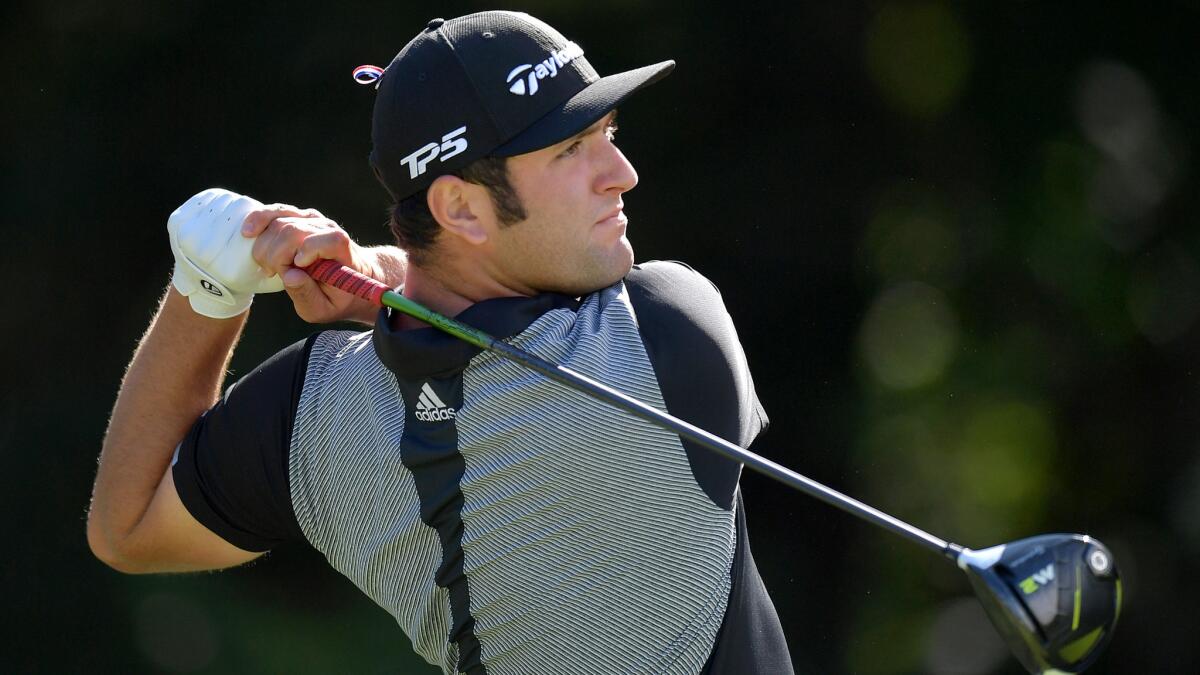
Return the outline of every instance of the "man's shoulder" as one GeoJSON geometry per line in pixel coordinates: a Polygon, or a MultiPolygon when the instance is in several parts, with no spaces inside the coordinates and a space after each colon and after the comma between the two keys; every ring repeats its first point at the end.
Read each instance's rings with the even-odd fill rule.
{"type": "Polygon", "coordinates": [[[656,304],[663,303],[680,308],[711,309],[713,302],[723,309],[719,291],[713,282],[686,263],[679,261],[651,260],[633,266],[625,281],[631,293],[651,298],[656,304]]]}
{"type": "Polygon", "coordinates": [[[712,281],[685,263],[674,261],[656,261],[640,263],[633,268],[625,280],[626,288],[632,306],[643,334],[665,334],[675,340],[700,339],[711,341],[736,343],[736,332],[719,290],[712,281]]]}
{"type": "Polygon", "coordinates": [[[373,332],[368,331],[341,329],[327,329],[316,332],[308,338],[310,358],[320,355],[324,359],[339,361],[360,356],[365,353],[371,353],[373,332]]]}
{"type": "Polygon", "coordinates": [[[304,399],[323,397],[322,392],[332,392],[342,388],[359,386],[364,377],[369,377],[376,371],[386,370],[380,362],[374,347],[373,332],[341,329],[327,329],[313,334],[308,340],[302,377],[304,382],[304,399]]]}

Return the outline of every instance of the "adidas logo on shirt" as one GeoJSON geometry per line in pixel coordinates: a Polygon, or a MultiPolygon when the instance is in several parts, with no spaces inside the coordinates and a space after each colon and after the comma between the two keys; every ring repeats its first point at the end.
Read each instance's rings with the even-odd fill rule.
{"type": "Polygon", "coordinates": [[[427,381],[422,387],[419,395],[415,413],[416,419],[423,421],[442,421],[454,419],[456,415],[455,409],[446,405],[434,391],[427,381]]]}

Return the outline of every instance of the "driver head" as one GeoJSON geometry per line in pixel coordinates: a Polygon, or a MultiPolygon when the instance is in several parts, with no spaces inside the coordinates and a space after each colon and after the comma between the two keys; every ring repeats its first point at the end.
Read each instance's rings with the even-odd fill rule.
{"type": "Polygon", "coordinates": [[[1121,604],[1121,585],[1113,557],[1106,547],[1094,538],[1076,534],[1055,534],[1034,537],[978,551],[964,550],[958,557],[957,563],[967,574],[988,615],[1020,662],[1032,673],[1058,671],[1078,673],[1093,663],[1107,642],[1115,625],[1121,604]]]}

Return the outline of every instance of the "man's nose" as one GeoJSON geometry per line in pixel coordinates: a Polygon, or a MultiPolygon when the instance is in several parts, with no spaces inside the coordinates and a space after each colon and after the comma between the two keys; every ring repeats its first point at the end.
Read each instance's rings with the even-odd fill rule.
{"type": "Polygon", "coordinates": [[[611,141],[607,140],[602,144],[603,162],[604,168],[598,176],[597,192],[605,192],[616,190],[619,194],[634,188],[638,181],[638,175],[633,166],[615,144],[611,141]]]}

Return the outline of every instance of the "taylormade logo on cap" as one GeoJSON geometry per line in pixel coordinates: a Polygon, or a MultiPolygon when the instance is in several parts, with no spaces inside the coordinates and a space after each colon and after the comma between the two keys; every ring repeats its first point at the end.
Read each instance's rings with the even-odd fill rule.
{"type": "Polygon", "coordinates": [[[575,42],[568,42],[564,48],[549,53],[549,58],[537,64],[523,64],[512,69],[505,81],[510,84],[509,91],[517,95],[535,95],[539,88],[538,80],[555,77],[558,73],[559,69],[585,53],[575,42]],[[528,70],[528,76],[524,75],[528,70]]]}

